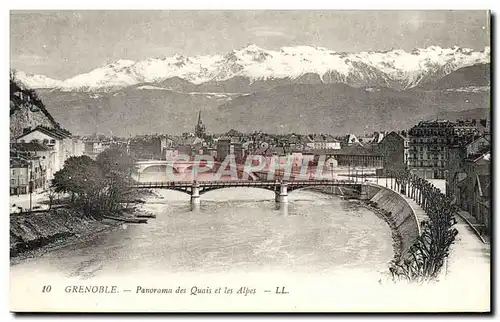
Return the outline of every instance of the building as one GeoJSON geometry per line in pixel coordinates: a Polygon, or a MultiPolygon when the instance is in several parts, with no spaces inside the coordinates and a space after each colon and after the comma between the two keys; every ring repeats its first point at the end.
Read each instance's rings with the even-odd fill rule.
{"type": "Polygon", "coordinates": [[[345,136],[343,141],[342,143],[342,147],[348,146],[355,145],[360,143],[356,135],[352,134],[349,134],[345,136]]]}
{"type": "Polygon", "coordinates": [[[491,154],[489,151],[483,154],[473,154],[468,156],[459,163],[457,162],[461,167],[453,170],[455,170],[447,183],[447,188],[449,188],[449,194],[454,197],[455,203],[474,217],[483,225],[487,233],[491,233],[491,211],[490,207],[491,201],[491,154]]]}
{"type": "Polygon", "coordinates": [[[165,160],[177,160],[177,159],[179,155],[179,150],[172,148],[169,148],[165,149],[165,160]]]}
{"type": "Polygon", "coordinates": [[[340,142],[333,138],[329,136],[325,135],[308,135],[307,138],[306,146],[312,149],[340,149],[341,147],[340,142]]]}
{"type": "Polygon", "coordinates": [[[30,157],[39,157],[38,161],[45,172],[45,176],[46,180],[42,188],[47,188],[48,183],[53,177],[53,165],[55,161],[56,155],[54,151],[49,147],[39,143],[31,143],[11,143],[10,147],[11,155],[11,159],[16,158],[29,156],[30,157]]]}
{"type": "Polygon", "coordinates": [[[65,160],[72,156],[81,156],[84,152],[84,143],[78,138],[72,137],[71,133],[62,129],[51,129],[39,126],[24,133],[20,136],[16,138],[16,143],[40,143],[49,148],[53,152],[54,156],[50,163],[51,165],[49,180],[53,178],[53,174],[58,171],[63,167],[65,160]]]}
{"type": "Polygon", "coordinates": [[[159,160],[164,158],[166,146],[166,138],[158,136],[145,136],[141,137],[137,137],[129,140],[128,145],[128,151],[130,155],[135,157],[138,159],[155,159],[159,160]]]}
{"type": "Polygon", "coordinates": [[[103,151],[104,151],[104,148],[102,143],[98,141],[88,140],[89,141],[84,141],[84,154],[94,159],[95,159],[97,155],[103,151]]]}
{"type": "Polygon", "coordinates": [[[461,140],[455,140],[453,145],[449,147],[448,165],[446,181],[446,188],[447,194],[454,198],[456,204],[476,218],[489,232],[490,226],[490,210],[491,188],[490,179],[491,173],[490,168],[491,156],[490,152],[491,146],[489,134],[484,135],[472,136],[472,135],[461,137],[461,140]]]}
{"type": "Polygon", "coordinates": [[[478,134],[479,132],[474,122],[462,121],[456,123],[444,120],[437,120],[433,121],[422,121],[417,125],[411,128],[408,134],[409,141],[408,158],[409,170],[423,178],[434,179],[444,179],[446,176],[446,171],[448,167],[448,147],[461,138],[465,136],[478,134]]]}
{"type": "Polygon", "coordinates": [[[196,137],[203,139],[205,138],[205,134],[206,128],[204,124],[203,123],[201,116],[201,109],[199,112],[198,121],[195,127],[195,133],[196,137]]]}
{"type": "Polygon", "coordinates": [[[220,162],[224,161],[227,156],[230,155],[234,156],[236,163],[242,163],[246,155],[246,151],[244,148],[244,143],[237,138],[221,138],[217,141],[216,156],[217,160],[220,162]]]}
{"type": "Polygon", "coordinates": [[[11,151],[10,166],[10,195],[16,195],[25,194],[36,191],[38,189],[45,189],[47,186],[47,167],[44,165],[40,156],[33,155],[28,152],[11,151]]]}
{"type": "Polygon", "coordinates": [[[203,148],[203,155],[208,155],[212,156],[215,159],[217,156],[217,150],[216,148],[204,147],[203,148]]]}
{"type": "Polygon", "coordinates": [[[340,167],[367,168],[377,169],[383,167],[383,157],[379,153],[375,145],[372,145],[364,147],[359,145],[354,145],[346,147],[339,150],[334,150],[334,153],[330,156],[332,156],[337,160],[339,168],[340,167]]]}
{"type": "Polygon", "coordinates": [[[221,162],[230,154],[231,148],[231,139],[227,139],[223,138],[225,139],[219,139],[217,142],[217,160],[221,162]]]}
{"type": "Polygon", "coordinates": [[[407,167],[408,151],[409,144],[408,140],[409,139],[398,133],[393,131],[385,136],[378,145],[378,150],[383,159],[384,170],[391,169],[404,169],[407,167]]]}
{"type": "Polygon", "coordinates": [[[337,167],[377,169],[383,167],[383,157],[379,153],[375,145],[372,145],[364,147],[358,144],[350,146],[346,146],[340,149],[330,150],[311,150],[306,153],[314,155],[316,160],[321,156],[325,156],[327,158],[334,158],[337,162],[337,167]]]}

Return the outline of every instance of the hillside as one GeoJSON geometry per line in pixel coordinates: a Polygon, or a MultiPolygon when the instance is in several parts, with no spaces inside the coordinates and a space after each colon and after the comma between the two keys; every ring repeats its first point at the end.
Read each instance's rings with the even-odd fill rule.
{"type": "Polygon", "coordinates": [[[479,107],[489,106],[489,94],[457,92],[440,94],[432,92],[397,91],[385,88],[379,88],[367,90],[339,84],[327,85],[296,84],[278,87],[268,92],[261,92],[236,98],[219,107],[218,120],[219,124],[242,131],[250,131],[256,127],[264,131],[275,132],[322,132],[336,134],[366,132],[381,130],[400,129],[408,128],[429,115],[452,110],[464,110],[479,107]]]}
{"type": "Polygon", "coordinates": [[[197,92],[185,93],[145,86],[140,86],[110,93],[64,92],[53,90],[40,90],[40,94],[51,113],[59,118],[62,124],[74,133],[85,134],[100,133],[126,136],[144,133],[179,133],[193,130],[199,109],[203,114],[203,119],[209,132],[223,132],[233,128],[240,131],[252,131],[256,129],[271,132],[321,132],[339,134],[350,132],[362,132],[407,127],[419,120],[442,111],[468,110],[489,105],[489,93],[483,93],[419,91],[398,91],[385,88],[361,89],[342,84],[290,84],[276,87],[271,90],[245,94],[201,93],[197,92]]]}
{"type": "Polygon", "coordinates": [[[211,121],[218,105],[231,100],[231,95],[216,93],[182,93],[161,89],[155,89],[144,85],[139,87],[111,93],[62,92],[58,91],[46,91],[40,90],[40,94],[52,114],[57,116],[61,123],[72,132],[83,135],[95,133],[124,136],[148,133],[179,133],[193,130],[196,123],[198,111],[202,111],[204,120],[211,131],[216,131],[218,124],[211,121]]]}
{"type": "Polygon", "coordinates": [[[491,112],[489,108],[477,108],[469,110],[461,111],[444,111],[437,114],[435,118],[453,120],[451,121],[459,120],[482,119],[491,119],[491,112]]]}
{"type": "Polygon", "coordinates": [[[454,90],[471,91],[480,89],[489,90],[490,84],[490,63],[486,64],[478,64],[461,68],[443,77],[432,82],[429,82],[418,87],[421,89],[428,90],[454,90]]]}
{"type": "Polygon", "coordinates": [[[24,87],[11,77],[10,82],[10,136],[11,140],[22,134],[24,129],[39,126],[44,126],[50,128],[58,127],[59,126],[53,117],[47,110],[35,91],[24,87]]]}

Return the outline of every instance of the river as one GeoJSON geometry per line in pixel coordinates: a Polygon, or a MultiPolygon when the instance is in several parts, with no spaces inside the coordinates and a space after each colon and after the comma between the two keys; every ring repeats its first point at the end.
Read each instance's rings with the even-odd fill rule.
{"type": "Polygon", "coordinates": [[[188,195],[176,191],[158,190],[161,198],[151,199],[143,206],[145,210],[155,213],[157,218],[149,220],[149,224],[128,224],[99,235],[94,239],[55,250],[37,258],[29,259],[11,267],[11,277],[35,274],[39,272],[49,272],[64,276],[84,279],[120,274],[150,273],[156,271],[177,273],[242,272],[332,273],[340,270],[355,269],[373,273],[386,272],[393,255],[391,232],[388,225],[369,210],[360,206],[357,201],[346,201],[337,197],[313,191],[301,190],[290,193],[289,204],[278,208],[274,200],[274,192],[250,188],[229,188],[208,192],[202,196],[200,209],[191,211],[188,195]]]}

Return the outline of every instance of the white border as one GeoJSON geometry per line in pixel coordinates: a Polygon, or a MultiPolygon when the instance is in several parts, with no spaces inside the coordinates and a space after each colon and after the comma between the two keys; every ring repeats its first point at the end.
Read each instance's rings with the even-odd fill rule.
{"type": "MultiPolygon", "coordinates": [[[[373,9],[402,9],[406,10],[425,9],[453,9],[468,10],[475,9],[479,10],[492,9],[494,13],[498,13],[498,1],[489,0],[477,1],[463,0],[447,1],[421,0],[417,2],[399,1],[354,1],[330,3],[326,1],[276,1],[272,2],[259,0],[247,1],[222,1],[218,0],[206,1],[193,1],[186,0],[173,2],[144,0],[138,1],[123,0],[114,2],[109,2],[90,0],[84,2],[54,1],[35,1],[16,1],[7,6],[7,1],[2,2],[1,21],[1,32],[4,43],[2,49],[3,73],[6,77],[1,78],[2,86],[2,100],[7,106],[7,74],[9,67],[9,10],[46,9],[151,9],[373,9]]],[[[8,321],[13,320],[14,316],[8,313],[7,300],[8,294],[9,260],[8,253],[9,235],[8,230],[9,224],[7,208],[8,200],[8,163],[7,152],[9,148],[8,113],[4,108],[5,117],[0,118],[0,122],[5,123],[1,127],[3,134],[0,134],[1,150],[3,156],[0,160],[3,169],[2,176],[2,188],[0,193],[5,211],[4,220],[2,227],[5,233],[1,235],[2,255],[2,281],[1,304],[2,320],[8,321]]],[[[39,320],[51,321],[58,317],[48,316],[41,316],[39,320]]],[[[496,218],[495,232],[499,232],[498,225],[500,220],[496,218]]],[[[129,317],[134,320],[144,320],[143,316],[129,317]]],[[[90,316],[93,320],[100,321],[106,317],[94,317],[90,316]]],[[[498,94],[498,85],[496,81],[494,91],[498,94]]],[[[269,318],[255,317],[256,320],[265,320],[269,318]]],[[[426,316],[426,320],[437,320],[437,318],[430,318],[426,316]]],[[[26,320],[32,320],[36,317],[25,317],[26,320]]],[[[499,37],[494,32],[495,40],[499,37]]],[[[63,320],[71,317],[62,316],[63,320]]],[[[495,206],[494,215],[498,213],[495,206]]],[[[499,142],[496,136],[494,142],[499,142]]],[[[114,317],[120,319],[126,317],[114,317]]],[[[495,62],[497,57],[494,51],[495,58],[495,62]]],[[[500,23],[496,19],[496,24],[500,23]]]]}

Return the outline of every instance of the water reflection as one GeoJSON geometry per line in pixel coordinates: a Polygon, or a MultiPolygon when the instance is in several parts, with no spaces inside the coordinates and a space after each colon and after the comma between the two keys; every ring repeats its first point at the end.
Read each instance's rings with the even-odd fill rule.
{"type": "Polygon", "coordinates": [[[279,211],[280,215],[285,217],[289,215],[289,203],[276,203],[275,209],[279,211]]]}

